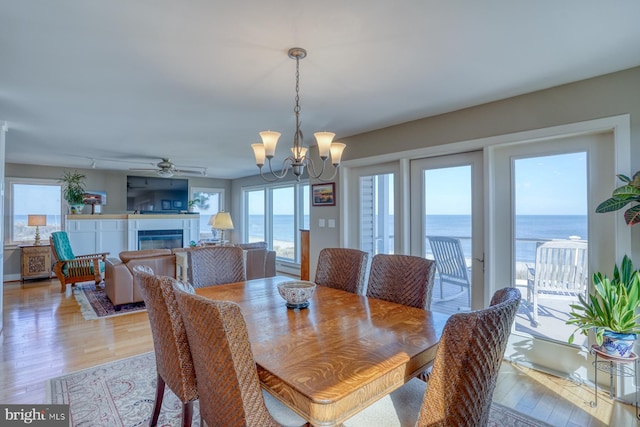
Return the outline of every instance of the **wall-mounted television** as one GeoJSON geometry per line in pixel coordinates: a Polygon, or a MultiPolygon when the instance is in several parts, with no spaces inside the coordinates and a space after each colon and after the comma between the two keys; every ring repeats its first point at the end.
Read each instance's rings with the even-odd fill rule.
{"type": "Polygon", "coordinates": [[[139,213],[162,213],[166,214],[179,213],[188,209],[189,192],[188,187],[188,179],[151,177],[139,176],[127,176],[127,210],[139,213]]]}

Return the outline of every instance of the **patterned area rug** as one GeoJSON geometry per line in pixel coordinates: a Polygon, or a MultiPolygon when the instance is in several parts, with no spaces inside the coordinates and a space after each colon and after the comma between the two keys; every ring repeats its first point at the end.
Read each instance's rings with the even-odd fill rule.
{"type": "MultiPolygon", "coordinates": [[[[117,426],[128,427],[148,425],[153,406],[156,378],[154,353],[150,352],[115,362],[105,364],[63,376],[51,379],[48,385],[49,404],[70,404],[71,426],[101,426],[110,427],[117,426]]],[[[493,403],[488,427],[548,427],[548,425],[498,404],[493,403]]],[[[169,427],[179,427],[181,423],[181,405],[179,400],[167,387],[158,426],[169,427]]],[[[193,427],[200,427],[199,410],[197,401],[194,410],[193,427]]]]}
{"type": "Polygon", "coordinates": [[[102,287],[96,288],[93,283],[76,284],[73,289],[73,293],[76,300],[80,306],[83,317],[87,320],[91,320],[104,317],[128,314],[146,309],[143,302],[120,305],[117,311],[109,299],[102,287]]]}

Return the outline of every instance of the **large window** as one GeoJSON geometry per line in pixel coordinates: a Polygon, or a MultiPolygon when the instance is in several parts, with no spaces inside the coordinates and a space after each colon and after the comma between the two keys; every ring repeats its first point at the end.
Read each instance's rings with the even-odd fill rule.
{"type": "Polygon", "coordinates": [[[191,187],[191,200],[193,203],[193,211],[200,214],[199,236],[201,240],[213,239],[211,228],[210,220],[215,214],[224,209],[224,190],[211,188],[191,187]]]}
{"type": "Polygon", "coordinates": [[[282,185],[266,186],[243,189],[244,213],[244,233],[243,240],[247,242],[266,241],[273,250],[275,250],[278,258],[294,262],[299,262],[299,230],[303,228],[309,229],[309,183],[296,183],[282,185]]]}
{"type": "Polygon", "coordinates": [[[10,223],[5,238],[7,244],[17,244],[34,243],[36,227],[28,226],[28,214],[46,215],[46,225],[38,227],[42,242],[48,241],[51,232],[62,230],[62,219],[61,184],[55,180],[42,180],[7,178],[8,197],[10,201],[10,205],[8,214],[10,223]]]}

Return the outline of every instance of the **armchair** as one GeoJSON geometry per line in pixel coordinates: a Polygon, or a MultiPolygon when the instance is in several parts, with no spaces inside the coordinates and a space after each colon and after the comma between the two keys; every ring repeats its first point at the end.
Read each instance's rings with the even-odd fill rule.
{"type": "Polygon", "coordinates": [[[74,284],[80,282],[95,281],[96,287],[102,280],[102,273],[104,270],[104,262],[109,253],[104,253],[80,255],[74,255],[66,232],[61,231],[51,233],[50,242],[55,263],[53,269],[61,284],[61,292],[64,292],[67,284],[74,284]]]}

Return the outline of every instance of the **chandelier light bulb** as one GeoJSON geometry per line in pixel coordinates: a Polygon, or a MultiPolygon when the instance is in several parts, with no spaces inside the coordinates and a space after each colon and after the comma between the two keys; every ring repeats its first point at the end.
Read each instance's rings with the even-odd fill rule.
{"type": "Polygon", "coordinates": [[[275,152],[277,143],[281,133],[273,131],[263,131],[259,133],[264,145],[265,156],[268,158],[271,158],[275,156],[275,152]]]}
{"type": "Polygon", "coordinates": [[[322,159],[327,158],[330,153],[330,148],[332,141],[335,136],[335,133],[329,132],[315,132],[314,135],[316,139],[318,147],[319,155],[322,159]]]}
{"type": "Polygon", "coordinates": [[[330,147],[332,165],[337,166],[340,164],[342,155],[345,148],[346,148],[346,144],[338,142],[333,142],[330,147]]]}
{"type": "Polygon", "coordinates": [[[296,147],[292,147],[291,150],[292,154],[295,159],[301,159],[305,157],[308,150],[308,148],[307,147],[299,146],[296,151],[296,147]]]}
{"type": "Polygon", "coordinates": [[[252,146],[254,153],[256,164],[260,166],[263,166],[265,161],[265,147],[263,143],[253,143],[252,146]]]}

